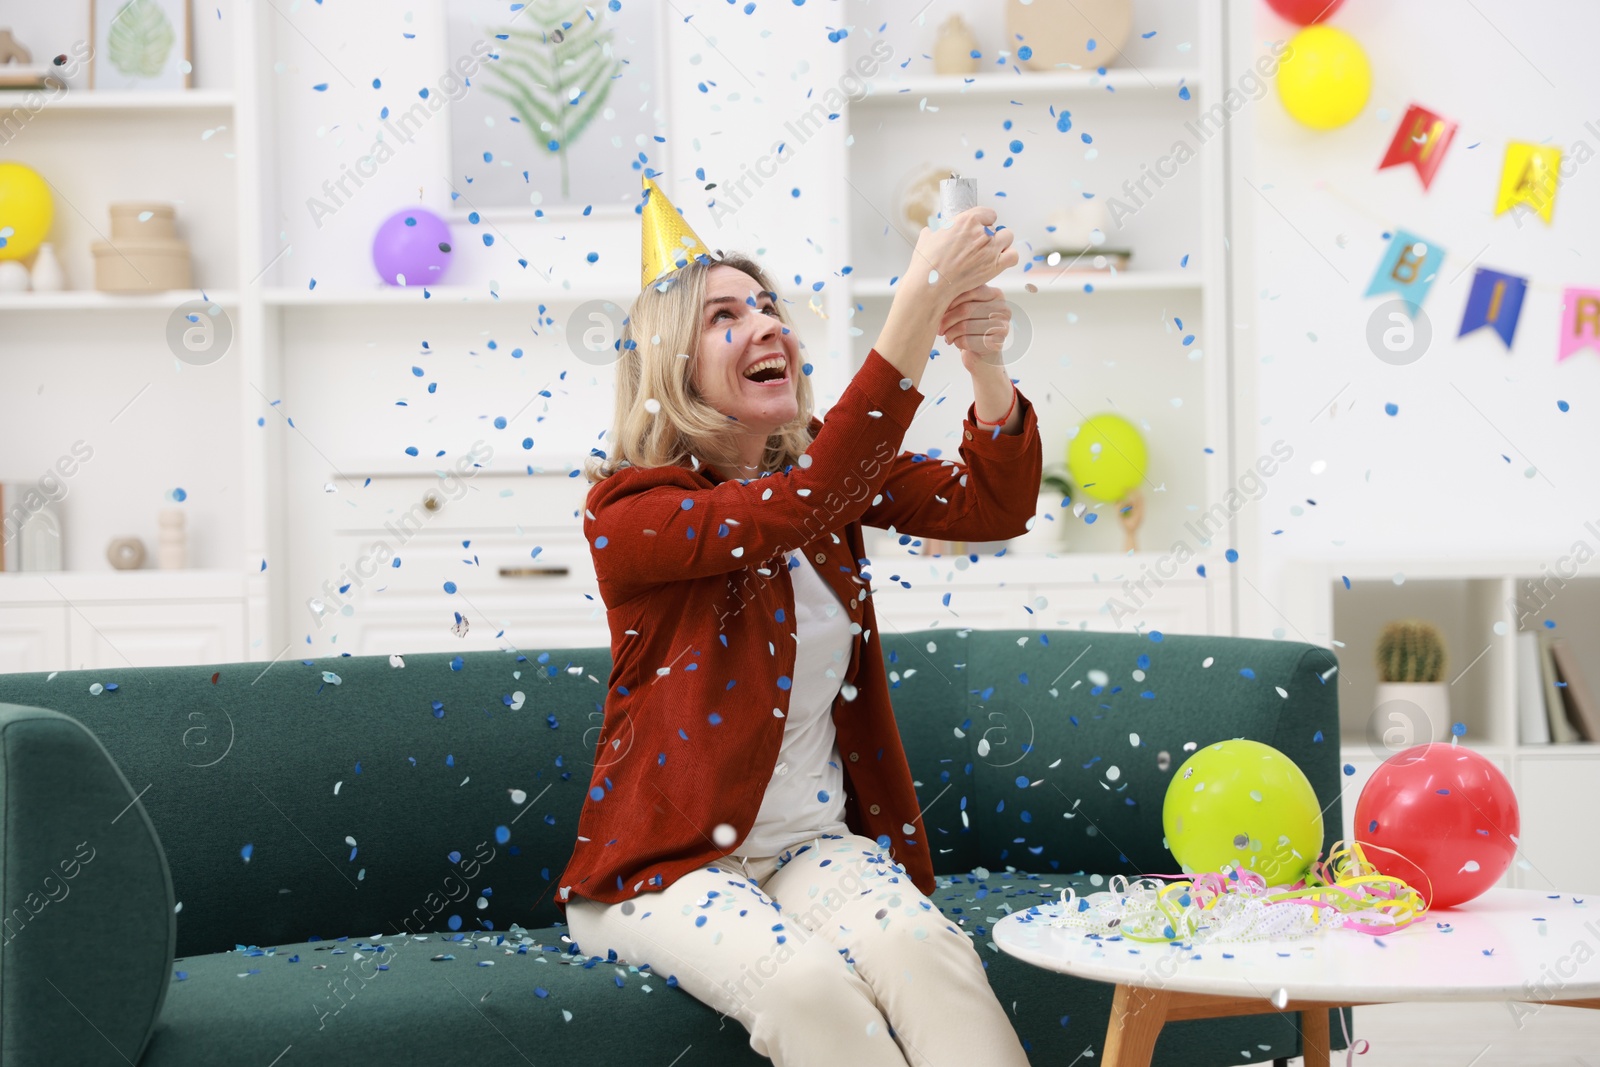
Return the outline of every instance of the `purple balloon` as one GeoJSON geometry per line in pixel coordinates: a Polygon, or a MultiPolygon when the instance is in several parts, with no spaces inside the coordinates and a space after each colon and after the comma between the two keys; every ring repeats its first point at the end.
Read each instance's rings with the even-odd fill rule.
{"type": "Polygon", "coordinates": [[[382,280],[388,285],[415,286],[440,284],[452,260],[450,228],[443,219],[423,208],[407,208],[392,215],[379,226],[373,245],[373,262],[382,280]]]}

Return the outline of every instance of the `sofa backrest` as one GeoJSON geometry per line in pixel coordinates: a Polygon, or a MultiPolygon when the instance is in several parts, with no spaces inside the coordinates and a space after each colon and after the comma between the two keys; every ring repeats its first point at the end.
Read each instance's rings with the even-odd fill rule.
{"type": "MultiPolygon", "coordinates": [[[[1330,650],[1303,643],[1188,635],[1139,636],[1085,631],[985,631],[966,685],[973,756],[969,808],[978,848],[976,862],[995,870],[1009,864],[1030,872],[1175,873],[1180,870],[1165,846],[1162,813],[1167,787],[1194,750],[1219,741],[1243,737],[1269,745],[1291,758],[1304,771],[1323,808],[1324,851],[1340,837],[1342,824],[1336,660],[1330,650]]],[[[936,819],[937,808],[925,815],[929,826],[950,824],[950,812],[936,819]]],[[[938,646],[942,655],[952,635],[946,634],[938,646]]]]}
{"type": "MultiPolygon", "coordinates": [[[[561,919],[551,894],[571,854],[603,711],[611,655],[604,647],[543,652],[406,655],[400,668],[384,656],[0,676],[0,702],[51,708],[79,720],[97,736],[140,797],[166,854],[178,905],[178,956],[324,937],[550,926],[561,919]]],[[[1034,631],[935,631],[891,634],[874,643],[891,673],[891,696],[924,812],[937,873],[1008,864],[1039,871],[1171,869],[1160,835],[1160,803],[1166,781],[1186,756],[1181,745],[1246,735],[1276,746],[1300,763],[1328,808],[1329,840],[1339,824],[1337,706],[1328,651],[1308,645],[1240,639],[1034,631]],[[1089,671],[1106,671],[1112,686],[1094,693],[1089,671]],[[1112,762],[1122,770],[1116,783],[1104,778],[1112,762]]]]}

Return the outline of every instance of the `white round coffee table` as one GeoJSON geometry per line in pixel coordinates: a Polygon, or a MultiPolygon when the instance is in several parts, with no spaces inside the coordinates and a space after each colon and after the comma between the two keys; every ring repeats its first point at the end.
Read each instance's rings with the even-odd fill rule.
{"type": "Polygon", "coordinates": [[[1455,909],[1431,912],[1408,928],[1380,937],[1334,928],[1300,941],[1171,945],[1096,937],[1039,921],[1060,911],[1059,903],[1037,906],[1005,916],[993,928],[993,940],[1001,950],[1039,967],[1116,985],[1100,1067],[1147,1067],[1159,1033],[1167,1021],[1287,1011],[1301,1011],[1305,1067],[1327,1067],[1329,1054],[1328,1009],[1398,1002],[1443,1001],[1504,1001],[1600,1008],[1600,896],[1553,895],[1531,890],[1495,889],[1455,909]]]}

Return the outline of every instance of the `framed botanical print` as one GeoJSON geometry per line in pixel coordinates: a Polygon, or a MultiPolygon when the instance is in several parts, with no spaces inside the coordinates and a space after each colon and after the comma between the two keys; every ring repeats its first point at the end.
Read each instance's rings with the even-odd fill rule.
{"type": "Polygon", "coordinates": [[[187,89],[192,87],[192,30],[190,0],[90,0],[90,23],[95,52],[90,67],[90,88],[98,90],[161,89],[187,89]]]}
{"type": "Polygon", "coordinates": [[[454,215],[493,207],[499,217],[530,215],[609,215],[631,212],[641,192],[642,167],[669,172],[665,138],[667,107],[661,0],[586,5],[582,0],[531,0],[526,4],[497,0],[450,0],[445,9],[451,69],[474,71],[460,79],[449,99],[450,180],[454,215]]]}

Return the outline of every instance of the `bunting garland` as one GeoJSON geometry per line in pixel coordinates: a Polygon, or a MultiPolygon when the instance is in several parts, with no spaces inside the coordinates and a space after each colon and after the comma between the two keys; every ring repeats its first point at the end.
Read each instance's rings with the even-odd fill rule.
{"type": "MultiPolygon", "coordinates": [[[[1522,217],[1536,215],[1551,226],[1564,155],[1559,147],[1512,141],[1507,143],[1493,215],[1512,213],[1520,226],[1522,217]]],[[[1364,296],[1394,293],[1419,308],[1426,298],[1446,252],[1442,247],[1407,231],[1395,229],[1364,296]]],[[[1409,105],[1377,169],[1381,170],[1409,163],[1415,167],[1425,190],[1430,189],[1458,128],[1458,123],[1418,104],[1409,105]]],[[[1527,277],[1477,267],[1457,336],[1461,337],[1487,326],[1500,337],[1507,350],[1511,349],[1530,281],[1527,277]]],[[[1557,363],[1586,348],[1600,355],[1600,289],[1568,288],[1563,290],[1562,313],[1557,363]]],[[[1572,159],[1579,164],[1594,156],[1586,143],[1580,140],[1573,147],[1572,159]]]]}

